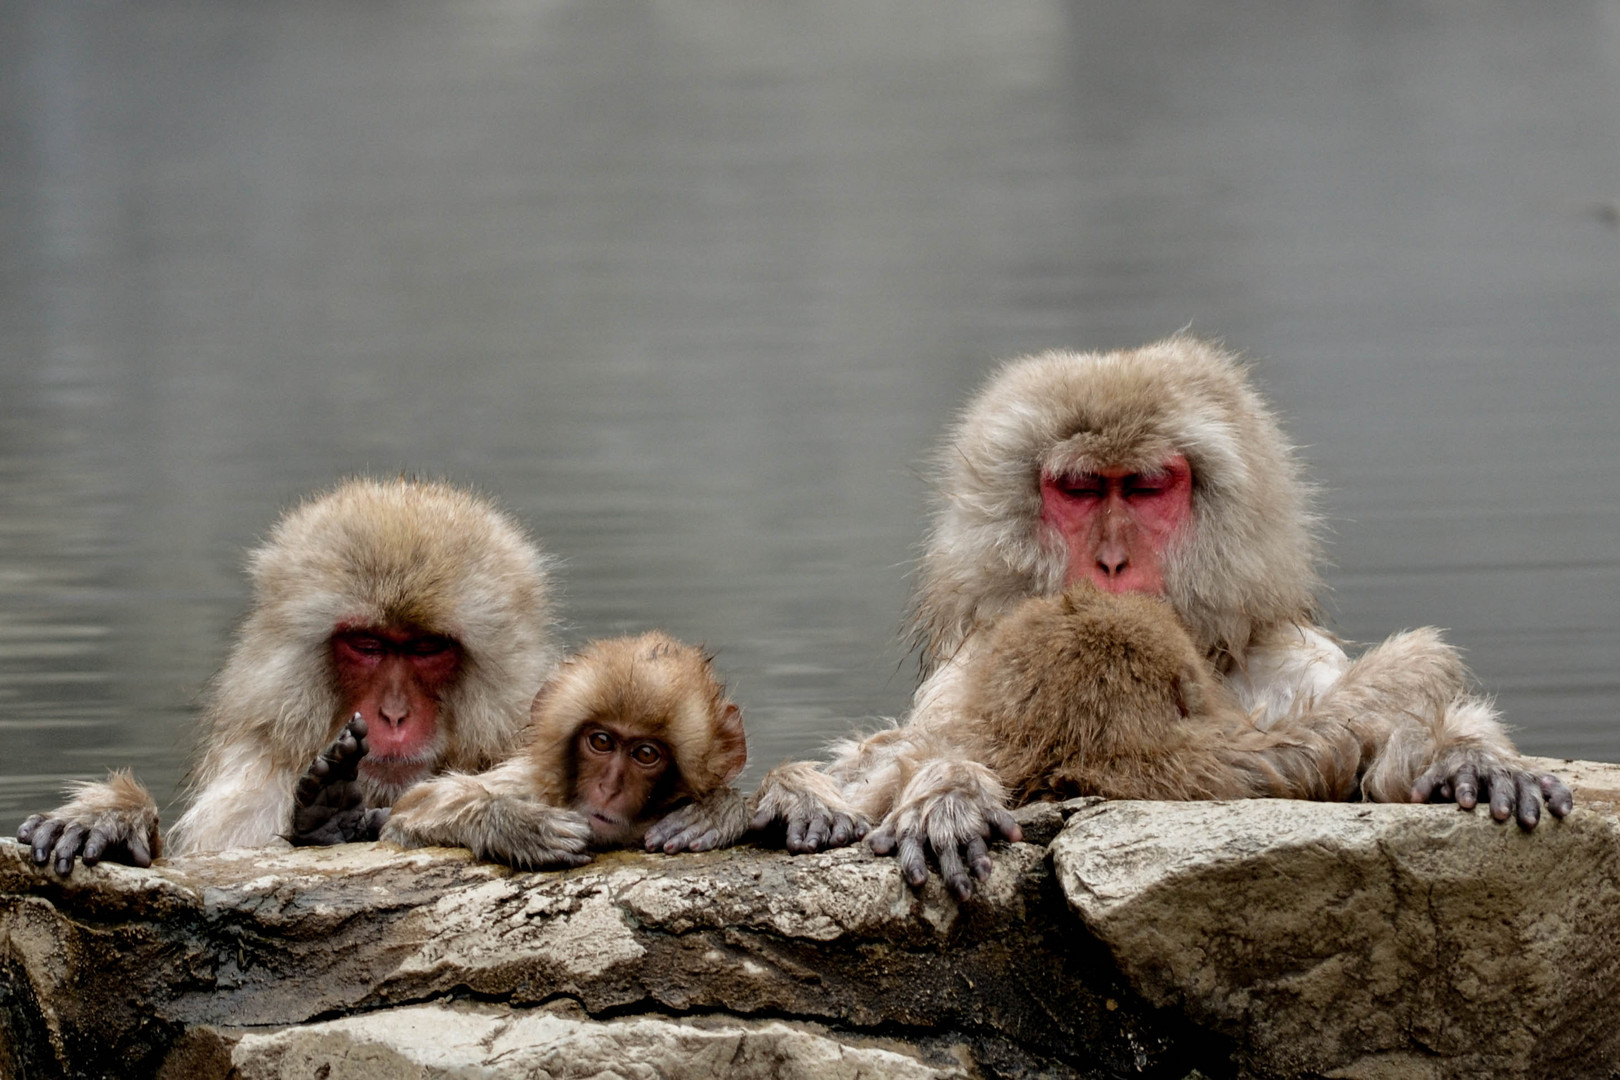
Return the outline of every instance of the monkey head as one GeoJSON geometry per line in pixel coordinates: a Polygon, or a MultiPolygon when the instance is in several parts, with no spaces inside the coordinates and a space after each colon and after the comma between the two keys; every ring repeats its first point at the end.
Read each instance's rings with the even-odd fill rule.
{"type": "Polygon", "coordinates": [[[555,662],[547,562],[515,523],[485,500],[445,484],[400,479],[389,481],[352,479],[288,512],[248,560],[255,604],[214,687],[214,737],[243,735],[264,746],[295,775],[359,711],[370,728],[371,751],[361,768],[361,781],[386,802],[419,777],[443,767],[479,770],[509,753],[529,700],[555,662]]]}
{"type": "Polygon", "coordinates": [[[577,810],[590,821],[597,846],[634,843],[664,811],[684,801],[705,798],[734,779],[746,762],[746,742],[739,708],[729,701],[703,652],[657,631],[638,636],[597,640],[563,663],[533,701],[533,776],[537,790],[547,801],[577,810]]]}
{"type": "Polygon", "coordinates": [[[1254,626],[1309,617],[1315,605],[1317,543],[1311,489],[1276,419],[1234,357],[1213,345],[1185,335],[1133,350],[1105,353],[1049,352],[1012,361],[1001,367],[961,413],[940,454],[939,504],[921,562],[912,620],[927,670],[947,656],[979,625],[997,618],[1025,597],[1050,595],[1083,578],[1106,590],[1152,593],[1168,600],[1206,655],[1241,658],[1254,626]]]}

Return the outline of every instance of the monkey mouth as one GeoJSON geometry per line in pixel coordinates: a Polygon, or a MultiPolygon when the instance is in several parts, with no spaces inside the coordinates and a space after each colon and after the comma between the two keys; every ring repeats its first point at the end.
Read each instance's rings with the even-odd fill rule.
{"type": "Polygon", "coordinates": [[[625,818],[592,810],[586,816],[591,829],[594,841],[598,843],[625,843],[633,839],[634,826],[632,822],[625,818]]]}

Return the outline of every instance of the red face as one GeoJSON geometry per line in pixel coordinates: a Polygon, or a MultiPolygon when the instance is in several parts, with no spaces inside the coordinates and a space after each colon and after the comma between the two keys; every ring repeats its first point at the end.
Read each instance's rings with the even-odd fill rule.
{"type": "Polygon", "coordinates": [[[443,741],[439,719],[442,696],[452,688],[463,664],[460,647],[453,639],[411,627],[356,628],[340,626],[330,638],[334,665],[344,703],[342,716],[359,712],[368,724],[369,754],[361,761],[361,770],[380,782],[391,784],[409,783],[432,770],[442,752],[443,741]]]}
{"type": "Polygon", "coordinates": [[[1068,555],[1065,586],[1087,578],[1106,591],[1160,594],[1164,591],[1164,555],[1180,538],[1191,519],[1192,474],[1186,457],[1176,454],[1155,471],[1137,472],[1116,468],[1065,476],[1042,475],[1042,521],[1060,533],[1068,555]]]}
{"type": "Polygon", "coordinates": [[[589,819],[595,843],[604,846],[636,842],[652,820],[647,812],[672,761],[668,747],[661,741],[615,725],[594,722],[583,726],[576,737],[576,774],[573,808],[589,819]]]}

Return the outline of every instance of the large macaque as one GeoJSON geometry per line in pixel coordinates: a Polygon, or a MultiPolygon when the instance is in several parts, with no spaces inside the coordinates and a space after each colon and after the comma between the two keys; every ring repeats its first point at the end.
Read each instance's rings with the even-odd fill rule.
{"type": "Polygon", "coordinates": [[[562,663],[533,701],[530,744],[509,761],[481,775],[452,774],[417,785],[397,802],[381,837],[404,846],[465,846],[478,856],[521,868],[580,865],[591,858],[587,850],[642,845],[649,851],[702,851],[733,844],[747,828],[747,804],[729,784],[746,764],[747,750],[740,710],[730,701],[704,653],[656,631],[638,636],[598,640],[562,663]]]}
{"type": "Polygon", "coordinates": [[[921,564],[912,620],[924,671],[907,724],[837,747],[831,765],[789,764],[770,773],[755,798],[755,828],[784,825],[790,850],[813,851],[866,836],[878,853],[897,853],[908,881],[921,885],[931,853],[952,892],[964,899],[990,870],[987,843],[1021,836],[1007,801],[1085,794],[1141,798],[1219,798],[1267,795],[1323,799],[1488,802],[1493,817],[1534,827],[1544,798],[1555,817],[1569,813],[1573,796],[1555,777],[1532,772],[1509,741],[1490,704],[1473,693],[1459,656],[1430,628],[1401,633],[1353,660],[1315,623],[1318,549],[1310,489],[1274,417],[1234,358],[1205,342],[1181,335],[1137,350],[1104,354],[1052,352],[1005,364],[966,409],[941,453],[941,501],[921,564]]]}
{"type": "MultiPolygon", "coordinates": [[[[382,815],[412,785],[448,769],[478,770],[506,758],[521,744],[529,703],[556,663],[547,560],[513,521],[480,497],[437,482],[358,480],[349,481],[287,513],[248,561],[255,599],[225,665],[209,688],[198,759],[188,778],[189,806],[168,833],[169,854],[266,845],[282,835],[303,843],[375,837],[382,815]],[[342,743],[351,716],[368,749],[355,774],[357,796],[342,815],[312,804],[325,785],[299,782],[302,774],[329,769],[334,738],[342,743]]],[[[156,809],[148,793],[126,775],[116,774],[105,783],[81,784],[73,800],[48,814],[32,816],[17,833],[37,863],[68,873],[76,856],[146,865],[160,852],[156,809]]]]}

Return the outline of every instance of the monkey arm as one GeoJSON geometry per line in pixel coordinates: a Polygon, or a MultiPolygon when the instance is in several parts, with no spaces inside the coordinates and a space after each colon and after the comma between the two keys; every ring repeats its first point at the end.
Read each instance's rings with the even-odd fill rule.
{"type": "Polygon", "coordinates": [[[1455,801],[1462,809],[1470,809],[1482,800],[1488,803],[1492,817],[1501,822],[1515,817],[1522,828],[1533,829],[1538,823],[1543,800],[1554,817],[1564,818],[1573,810],[1573,793],[1555,774],[1533,771],[1508,741],[1491,703],[1478,697],[1460,695],[1446,706],[1431,729],[1410,728],[1397,731],[1383,754],[1373,762],[1372,784],[1363,783],[1371,798],[1392,801],[1455,801]],[[1403,787],[1398,782],[1415,767],[1422,767],[1415,779],[1403,787]],[[1381,788],[1379,772],[1390,776],[1381,788]]]}
{"type": "Polygon", "coordinates": [[[644,840],[646,850],[673,854],[684,851],[701,852],[734,845],[746,831],[749,823],[748,802],[734,788],[728,786],[717,789],[701,799],[695,799],[678,807],[660,819],[647,831],[644,840]]]}
{"type": "Polygon", "coordinates": [[[149,793],[126,769],[111,773],[105,782],[83,782],[72,787],[73,799],[49,813],[31,815],[17,831],[17,840],[30,846],[34,864],[42,866],[53,861],[58,874],[70,874],[76,856],[92,866],[102,859],[146,868],[161,851],[157,808],[149,793]]]}
{"type": "Polygon", "coordinates": [[[521,869],[579,866],[589,862],[590,825],[582,815],[535,799],[529,759],[520,756],[483,774],[450,773],[415,785],[400,798],[382,830],[381,839],[406,847],[435,846],[461,846],[469,848],[476,856],[521,869]]]}
{"type": "Polygon", "coordinates": [[[867,839],[871,849],[881,855],[896,855],[907,882],[917,888],[927,880],[927,856],[932,853],[945,884],[960,901],[970,898],[974,890],[974,880],[987,878],[992,868],[986,845],[999,838],[1014,842],[1022,839],[1021,830],[1007,809],[1008,791],[990,767],[972,759],[951,733],[960,723],[960,707],[966,695],[970,665],[981,644],[972,637],[949,661],[941,665],[919,686],[907,725],[876,734],[852,749],[843,762],[855,803],[882,823],[867,839]]]}
{"type": "Polygon", "coordinates": [[[1345,665],[1336,679],[1323,678],[1333,665],[1324,660],[1323,645],[1336,650],[1320,633],[1307,627],[1294,638],[1275,640],[1252,657],[1247,682],[1236,676],[1233,689],[1275,702],[1287,702],[1285,714],[1264,721],[1269,728],[1299,722],[1342,721],[1360,742],[1362,795],[1373,801],[1455,801],[1466,810],[1485,797],[1497,821],[1515,817],[1525,829],[1536,826],[1543,799],[1555,817],[1569,814],[1574,797],[1557,777],[1528,770],[1489,703],[1467,693],[1468,673],[1456,651],[1431,627],[1397,634],[1345,665]],[[1266,677],[1256,684],[1256,671],[1266,677]]]}

